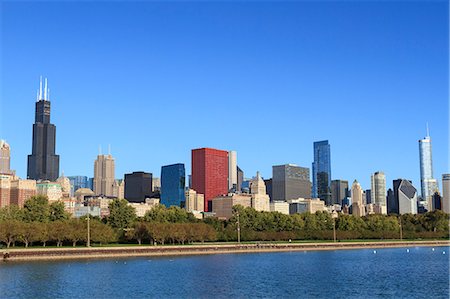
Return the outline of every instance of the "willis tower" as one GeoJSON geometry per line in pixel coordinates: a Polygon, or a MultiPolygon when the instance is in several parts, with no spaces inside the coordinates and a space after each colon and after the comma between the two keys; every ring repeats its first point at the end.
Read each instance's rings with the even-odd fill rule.
{"type": "Polygon", "coordinates": [[[35,114],[35,122],[33,125],[32,155],[28,155],[28,160],[27,175],[28,179],[56,181],[59,175],[59,155],[55,155],[55,145],[56,129],[55,125],[50,123],[50,111],[49,90],[47,86],[47,79],[45,79],[44,95],[42,92],[42,77],[41,77],[39,90],[37,96],[35,114]]]}

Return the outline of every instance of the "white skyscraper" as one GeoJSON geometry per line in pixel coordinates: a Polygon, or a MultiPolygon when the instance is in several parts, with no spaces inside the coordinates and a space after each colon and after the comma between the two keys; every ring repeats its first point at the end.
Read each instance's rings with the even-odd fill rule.
{"type": "Polygon", "coordinates": [[[94,171],[93,190],[96,195],[114,196],[115,174],[115,161],[111,154],[105,155],[99,154],[96,159],[94,165],[94,171]]]}
{"type": "Polygon", "coordinates": [[[363,201],[363,191],[360,185],[356,179],[352,184],[351,191],[352,210],[352,214],[358,217],[364,216],[365,214],[365,209],[363,201]]]}
{"type": "Polygon", "coordinates": [[[229,190],[234,189],[238,190],[237,189],[238,178],[237,175],[237,152],[235,151],[229,151],[228,155],[229,161],[229,168],[228,166],[229,171],[228,178],[229,190]]]}
{"type": "Polygon", "coordinates": [[[372,203],[379,207],[383,214],[385,214],[387,209],[386,198],[386,178],[384,173],[380,171],[376,171],[371,177],[371,193],[372,203]]]}
{"type": "Polygon", "coordinates": [[[430,208],[433,194],[438,191],[438,185],[437,180],[433,178],[432,148],[430,135],[429,137],[428,124],[427,127],[427,136],[423,139],[419,140],[420,169],[421,187],[421,194],[422,200],[427,202],[430,208]]]}
{"type": "Polygon", "coordinates": [[[407,214],[405,213],[417,214],[417,192],[416,188],[412,185],[410,181],[406,180],[402,180],[398,188],[398,198],[399,210],[399,214],[407,214]]]}

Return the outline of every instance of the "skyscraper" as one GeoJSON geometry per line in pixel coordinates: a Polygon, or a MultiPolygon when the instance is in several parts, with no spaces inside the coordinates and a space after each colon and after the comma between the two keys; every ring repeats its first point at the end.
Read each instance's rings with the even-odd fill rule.
{"type": "Polygon", "coordinates": [[[360,185],[357,180],[355,180],[352,185],[351,192],[352,210],[352,214],[358,217],[365,216],[365,209],[362,197],[363,197],[363,191],[360,185]]]}
{"type": "Polygon", "coordinates": [[[229,151],[228,155],[229,159],[229,167],[228,165],[229,172],[228,176],[229,190],[237,190],[238,177],[237,160],[237,152],[235,151],[229,151]]]}
{"type": "Polygon", "coordinates": [[[4,140],[0,140],[0,174],[11,174],[12,172],[10,168],[10,147],[8,143],[4,140]]]}
{"type": "Polygon", "coordinates": [[[429,137],[428,124],[427,127],[427,136],[423,139],[419,140],[420,171],[421,183],[421,195],[422,199],[428,203],[428,208],[432,207],[431,206],[431,199],[433,194],[438,191],[438,187],[437,180],[433,178],[432,148],[430,135],[429,137]]]}
{"type": "Polygon", "coordinates": [[[313,179],[312,188],[312,196],[315,198],[319,198],[325,202],[327,206],[331,204],[331,162],[330,145],[327,139],[323,141],[314,142],[314,161],[312,164],[313,179]]]}
{"type": "Polygon", "coordinates": [[[244,174],[243,170],[238,167],[240,166],[237,166],[237,186],[235,191],[238,192],[240,192],[242,187],[242,184],[244,180],[244,174]]]}
{"type": "Polygon", "coordinates": [[[401,214],[411,213],[412,214],[417,214],[417,189],[413,186],[411,181],[403,179],[398,179],[393,181],[395,202],[398,203],[398,213],[401,214]]]}
{"type": "Polygon", "coordinates": [[[40,86],[37,97],[35,107],[35,122],[33,125],[32,154],[28,155],[27,176],[29,179],[40,180],[46,180],[55,181],[59,176],[59,155],[55,155],[56,129],[55,125],[50,123],[50,109],[49,90],[47,86],[47,79],[45,79],[45,83],[44,94],[42,91],[42,77],[40,81],[40,86]]]}
{"type": "Polygon", "coordinates": [[[205,203],[204,207],[206,212],[212,211],[212,199],[217,196],[227,194],[228,192],[228,164],[229,166],[228,152],[226,151],[209,148],[192,149],[192,188],[198,193],[204,194],[205,203]]]}
{"type": "Polygon", "coordinates": [[[111,154],[103,155],[100,153],[94,163],[94,169],[93,190],[96,195],[114,196],[113,188],[115,179],[115,161],[111,154]]]}
{"type": "Polygon", "coordinates": [[[69,176],[67,177],[70,181],[71,187],[71,191],[70,193],[72,197],[74,196],[75,192],[76,191],[81,188],[89,188],[89,180],[87,176],[69,176]]]}
{"type": "Polygon", "coordinates": [[[184,164],[179,163],[171,165],[162,166],[161,171],[161,199],[160,203],[168,207],[172,206],[185,207],[185,184],[186,186],[185,168],[184,164]]]}
{"type": "Polygon", "coordinates": [[[331,192],[332,198],[331,203],[333,204],[337,204],[341,205],[343,200],[348,196],[348,181],[344,180],[332,180],[331,183],[331,192]]]}
{"type": "Polygon", "coordinates": [[[446,213],[450,213],[450,174],[442,174],[442,210],[446,213]]]}
{"type": "Polygon", "coordinates": [[[386,181],[385,174],[380,171],[376,171],[371,177],[371,200],[373,204],[377,205],[382,206],[386,209],[386,181]]]}
{"type": "Polygon", "coordinates": [[[125,188],[124,195],[125,199],[131,202],[145,202],[145,199],[152,197],[152,174],[140,171],[138,172],[134,172],[130,174],[125,174],[124,178],[125,182],[125,188]]]}
{"type": "Polygon", "coordinates": [[[311,192],[311,186],[309,168],[300,167],[296,165],[292,164],[285,164],[285,165],[272,166],[272,200],[278,201],[282,200],[286,200],[302,198],[310,198],[311,192]]]}
{"type": "MultiPolygon", "coordinates": [[[[398,200],[395,196],[394,192],[390,187],[387,192],[387,213],[390,214],[399,214],[398,200]]],[[[396,184],[396,180],[394,180],[393,184],[395,190],[396,184]]]]}
{"type": "Polygon", "coordinates": [[[266,188],[265,184],[260,175],[258,171],[255,177],[251,180],[250,187],[251,193],[250,191],[252,198],[251,207],[258,211],[270,211],[270,198],[268,194],[267,196],[266,188]]]}

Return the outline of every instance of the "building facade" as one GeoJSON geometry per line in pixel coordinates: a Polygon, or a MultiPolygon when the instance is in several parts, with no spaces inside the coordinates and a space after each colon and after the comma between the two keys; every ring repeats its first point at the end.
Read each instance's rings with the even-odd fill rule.
{"type": "Polygon", "coordinates": [[[238,175],[237,170],[238,172],[237,165],[237,152],[235,151],[229,151],[228,155],[229,159],[229,163],[228,167],[229,173],[228,175],[229,191],[238,191],[238,175]]]}
{"type": "Polygon", "coordinates": [[[59,183],[47,181],[40,181],[42,182],[36,184],[36,190],[38,195],[40,195],[48,197],[49,202],[60,201],[63,197],[63,191],[61,186],[59,183]]]}
{"type": "Polygon", "coordinates": [[[427,202],[429,208],[432,206],[430,205],[432,196],[434,193],[439,191],[437,181],[433,176],[433,171],[432,150],[431,139],[427,129],[427,136],[423,139],[419,140],[419,149],[420,167],[421,189],[421,194],[422,200],[427,202]]]}
{"type": "Polygon", "coordinates": [[[258,171],[257,174],[251,181],[250,186],[250,194],[251,192],[252,200],[251,207],[258,211],[270,211],[270,198],[267,194],[266,192],[266,188],[265,184],[260,175],[258,171]]]}
{"type": "Polygon", "coordinates": [[[167,207],[173,206],[184,207],[186,202],[185,195],[186,180],[185,171],[185,164],[179,163],[165,166],[162,166],[161,171],[161,203],[167,207]]]}
{"type": "Polygon", "coordinates": [[[314,142],[313,146],[314,152],[314,161],[312,164],[313,181],[312,186],[312,198],[319,198],[324,201],[325,201],[326,205],[331,205],[331,158],[330,145],[327,139],[323,141],[314,142]]]}
{"type": "Polygon", "coordinates": [[[185,191],[185,198],[186,202],[185,209],[189,212],[203,212],[204,210],[204,195],[196,192],[196,191],[192,189],[189,189],[185,191]]]}
{"type": "Polygon", "coordinates": [[[287,164],[283,165],[272,166],[272,201],[283,201],[291,199],[304,198],[309,198],[311,194],[311,183],[309,179],[310,176],[309,169],[292,164],[287,164]]]}
{"type": "Polygon", "coordinates": [[[342,201],[347,197],[349,192],[348,185],[348,181],[346,180],[332,180],[331,183],[331,200],[332,204],[337,204],[342,205],[342,201]]]}
{"type": "Polygon", "coordinates": [[[229,166],[228,152],[226,151],[209,148],[192,149],[192,189],[199,193],[204,194],[205,203],[204,207],[206,212],[212,211],[212,199],[218,196],[228,194],[228,164],[229,166]]]}
{"type": "Polygon", "coordinates": [[[93,190],[96,195],[101,196],[99,195],[109,196],[113,197],[113,187],[115,179],[115,160],[111,154],[105,155],[99,154],[96,159],[94,163],[94,169],[93,190]]]}
{"type": "Polygon", "coordinates": [[[411,181],[403,179],[398,179],[394,181],[394,193],[395,201],[398,202],[398,214],[406,214],[408,213],[413,214],[417,214],[418,203],[417,196],[417,189],[413,186],[411,181]]]}
{"type": "Polygon", "coordinates": [[[273,212],[277,212],[288,215],[290,214],[289,206],[291,205],[288,202],[284,201],[274,201],[270,202],[270,211],[273,212]]]}
{"type": "Polygon", "coordinates": [[[131,202],[145,202],[145,198],[151,198],[153,194],[152,189],[152,174],[140,171],[141,172],[134,172],[130,174],[125,174],[125,199],[131,202]]]}
{"type": "Polygon", "coordinates": [[[387,214],[386,192],[386,178],[384,173],[380,171],[376,171],[371,177],[371,202],[376,205],[383,206],[387,214]]]}
{"type": "Polygon", "coordinates": [[[450,213],[450,174],[443,174],[442,177],[442,210],[446,213],[450,213]]]}
{"type": "Polygon", "coordinates": [[[67,176],[68,180],[69,179],[71,186],[71,187],[70,195],[73,197],[76,191],[81,188],[87,188],[92,190],[89,185],[89,180],[87,176],[67,176]]]}
{"type": "Polygon", "coordinates": [[[56,126],[50,122],[50,104],[47,85],[47,79],[45,79],[45,86],[44,93],[42,93],[42,77],[35,107],[35,122],[33,125],[32,150],[32,154],[28,155],[27,172],[27,178],[35,180],[46,180],[55,181],[59,176],[59,155],[56,155],[55,151],[56,143],[56,126]]]}
{"type": "Polygon", "coordinates": [[[36,181],[34,180],[26,180],[16,179],[11,181],[10,198],[10,204],[12,205],[16,205],[20,207],[23,207],[26,200],[27,200],[31,197],[36,195],[36,181]]]}
{"type": "Polygon", "coordinates": [[[356,180],[355,180],[352,185],[351,192],[352,210],[352,214],[358,217],[366,216],[365,215],[365,205],[363,202],[363,191],[358,181],[356,180]]]}
{"type": "Polygon", "coordinates": [[[212,199],[212,211],[216,217],[220,219],[227,220],[232,217],[232,210],[233,206],[238,205],[245,207],[251,207],[252,203],[252,196],[249,194],[237,194],[233,193],[228,195],[218,196],[212,199]]]}
{"type": "Polygon", "coordinates": [[[10,168],[10,147],[8,143],[4,140],[0,140],[0,174],[4,174],[8,175],[13,173],[12,172],[10,168]]]}

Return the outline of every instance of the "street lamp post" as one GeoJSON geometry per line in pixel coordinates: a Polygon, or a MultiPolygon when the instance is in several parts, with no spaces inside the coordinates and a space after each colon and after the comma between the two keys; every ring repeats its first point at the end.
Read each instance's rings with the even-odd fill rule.
{"type": "Polygon", "coordinates": [[[89,247],[90,247],[90,213],[89,200],[87,200],[87,241],[86,246],[89,247]]]}
{"type": "Polygon", "coordinates": [[[335,211],[332,212],[333,224],[333,234],[334,242],[336,242],[336,222],[335,224],[336,219],[338,216],[337,212],[335,211]]]}

